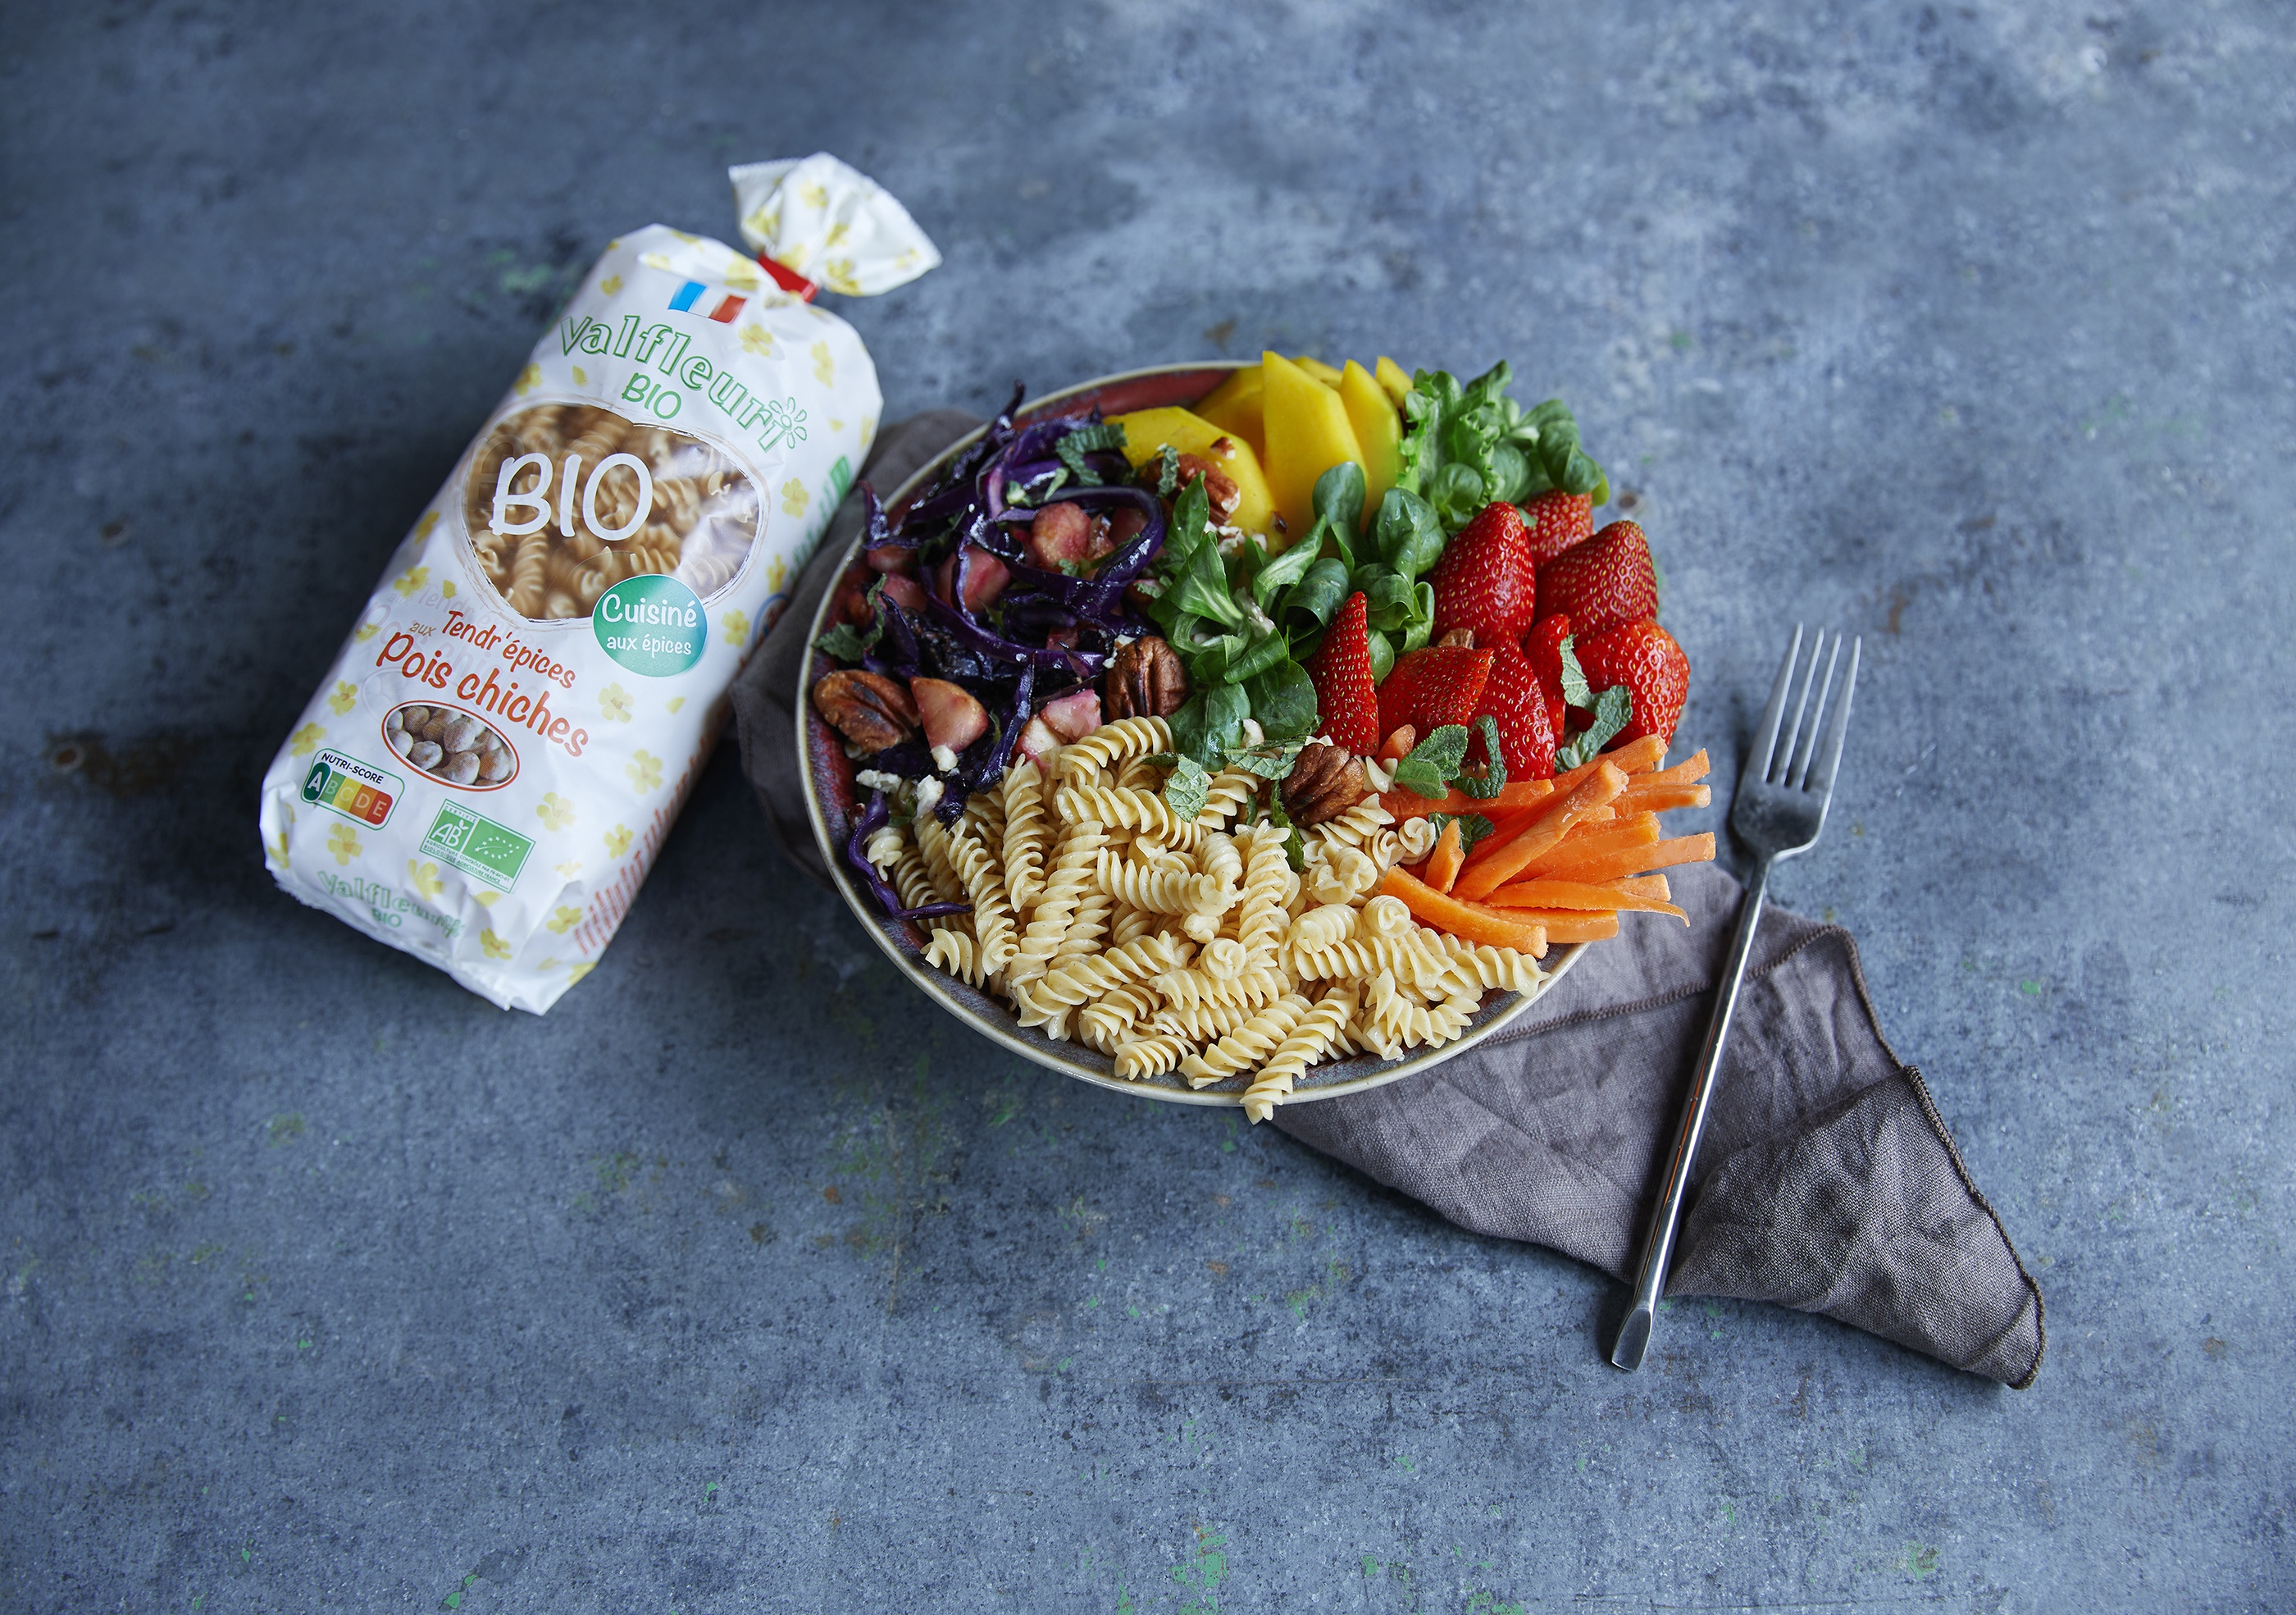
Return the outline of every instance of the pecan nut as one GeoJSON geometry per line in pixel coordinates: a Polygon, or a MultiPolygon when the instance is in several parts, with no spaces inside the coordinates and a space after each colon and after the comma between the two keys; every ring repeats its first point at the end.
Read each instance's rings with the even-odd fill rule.
{"type": "Polygon", "coordinates": [[[1339,817],[1364,799],[1367,790],[1362,761],[1337,745],[1310,744],[1301,749],[1281,787],[1285,812],[1294,826],[1308,827],[1339,817]]]}
{"type": "Polygon", "coordinates": [[[1215,525],[1226,525],[1233,515],[1241,499],[1241,490],[1235,481],[1210,460],[1193,454],[1181,454],[1177,460],[1179,484],[1182,488],[1200,475],[1203,480],[1210,521],[1215,525]]]}
{"type": "Polygon", "coordinates": [[[1134,716],[1168,717],[1185,703],[1189,693],[1185,673],[1175,651],[1161,639],[1149,635],[1118,648],[1107,666],[1103,712],[1108,721],[1134,716]]]}
{"type": "Polygon", "coordinates": [[[901,743],[915,732],[921,720],[910,692],[895,679],[861,670],[840,670],[824,676],[813,688],[812,699],[818,713],[857,748],[872,754],[901,743]]]}

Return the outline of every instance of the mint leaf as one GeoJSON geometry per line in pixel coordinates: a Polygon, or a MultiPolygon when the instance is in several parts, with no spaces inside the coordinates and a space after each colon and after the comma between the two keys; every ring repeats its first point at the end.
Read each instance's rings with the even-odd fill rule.
{"type": "Polygon", "coordinates": [[[865,657],[877,638],[878,630],[874,624],[865,638],[856,630],[851,624],[839,623],[815,640],[816,649],[841,663],[858,663],[865,657]]]}
{"type": "Polygon", "coordinates": [[[1487,799],[1496,796],[1506,783],[1507,775],[1505,761],[1494,719],[1489,714],[1482,714],[1475,721],[1483,740],[1489,766],[1480,778],[1463,773],[1454,782],[1463,794],[1477,799],[1487,799]]]}
{"type": "Polygon", "coordinates": [[[1421,762],[1432,768],[1446,780],[1456,777],[1464,762],[1469,738],[1469,730],[1463,725],[1450,724],[1438,727],[1417,743],[1404,762],[1405,765],[1421,762]]]}
{"type": "Polygon", "coordinates": [[[1428,816],[1439,837],[1448,824],[1457,822],[1462,827],[1463,852],[1471,851],[1477,843],[1496,832],[1492,821],[1480,813],[1459,815],[1435,813],[1428,816]]]}
{"type": "Polygon", "coordinates": [[[1160,498],[1170,499],[1178,484],[1178,453],[1175,448],[1167,443],[1159,449],[1158,457],[1157,490],[1160,498]]]}
{"type": "Polygon", "coordinates": [[[1119,423],[1103,422],[1094,424],[1082,425],[1066,434],[1054,446],[1055,455],[1081,485],[1098,485],[1103,480],[1083,457],[1089,452],[1125,448],[1125,430],[1119,423]]]}
{"type": "Polygon", "coordinates": [[[1595,758],[1610,740],[1623,729],[1632,718],[1632,696],[1627,686],[1618,685],[1606,689],[1594,704],[1595,718],[1590,727],[1557,752],[1555,764],[1558,771],[1582,766],[1595,758]]]}
{"type": "MultiPolygon", "coordinates": [[[[1193,820],[1203,809],[1208,799],[1211,776],[1203,765],[1185,754],[1162,754],[1171,758],[1173,771],[1168,776],[1163,787],[1163,796],[1172,813],[1184,823],[1193,820]]],[[[1160,759],[1151,758],[1152,763],[1160,759]]]]}
{"type": "Polygon", "coordinates": [[[1448,794],[1447,780],[1432,764],[1406,758],[1396,763],[1391,778],[1396,787],[1408,789],[1428,800],[1444,800],[1448,794]]]}
{"type": "Polygon", "coordinates": [[[1565,636],[1560,646],[1561,675],[1560,683],[1565,703],[1569,705],[1590,711],[1595,706],[1595,696],[1575,653],[1574,636],[1565,636]]]}
{"type": "Polygon", "coordinates": [[[1304,743],[1296,742],[1286,744],[1272,744],[1257,746],[1227,747],[1224,754],[1226,765],[1229,768],[1249,772],[1267,780],[1279,781],[1287,777],[1304,743]]]}

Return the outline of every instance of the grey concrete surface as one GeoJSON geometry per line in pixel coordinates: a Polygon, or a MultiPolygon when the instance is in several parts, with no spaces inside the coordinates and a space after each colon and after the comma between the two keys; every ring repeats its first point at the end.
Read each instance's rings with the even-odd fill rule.
{"type": "Polygon", "coordinates": [[[773,1610],[2288,1609],[2293,1602],[2290,1215],[2291,627],[2292,36],[2275,4],[1152,6],[162,6],[102,0],[0,17],[4,633],[1,637],[0,1606],[23,1611],[773,1610]],[[721,755],[603,967],[545,1019],[505,1014],[275,891],[258,856],[255,782],[386,556],[604,239],[649,219],[730,233],[725,163],[825,147],[881,177],[939,241],[947,267],[896,296],[851,306],[897,413],[1173,357],[1279,349],[1472,367],[1509,356],[1529,399],[1562,391],[1653,535],[1697,686],[1683,732],[1728,774],[1779,639],[1798,617],[1863,631],[1868,668],[1834,829],[1784,897],[1852,926],[1896,1046],[1920,1066],[2047,1295],[2051,1351],[2037,1388],[2010,1394],[1823,1321],[1752,1306],[1677,1306],[1652,1368],[1628,1379],[1598,1359],[1604,1281],[1559,1257],[1467,1236],[1262,1128],[1093,1092],[1023,1067],[916,1000],[839,908],[783,865],[721,755]]]}

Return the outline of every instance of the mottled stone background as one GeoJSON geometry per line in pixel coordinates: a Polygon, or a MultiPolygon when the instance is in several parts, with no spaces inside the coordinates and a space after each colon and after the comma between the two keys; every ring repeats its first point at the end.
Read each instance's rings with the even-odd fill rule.
{"type": "Polygon", "coordinates": [[[2292,31],[2278,4],[1119,6],[145,5],[99,0],[0,17],[5,708],[0,708],[0,1604],[26,1611],[1505,1610],[1603,1608],[2286,1609],[2294,1599],[2291,1265],[2291,751],[2292,31]],[[1783,896],[1853,927],[1896,1046],[1920,1066],[2046,1293],[2052,1350],[2035,1390],[2010,1394],[1825,1322],[1751,1306],[1676,1305],[1640,1377],[1599,1360],[1603,1281],[1560,1257],[1467,1236],[1262,1128],[1094,1092],[1025,1067],[925,1006],[845,914],[770,852],[728,754],[714,765],[605,965],[545,1019],[506,1014],[274,890],[258,855],[255,783],[389,553],[602,243],[649,219],[730,234],[726,163],[821,149],[852,160],[905,199],[948,258],[926,281],[845,312],[873,346],[892,415],[1162,358],[1278,349],[1474,368],[1509,357],[1526,400],[1562,392],[1652,532],[1698,682],[1683,730],[1727,776],[1784,634],[1798,618],[1862,631],[1867,668],[1833,827],[1783,896]]]}

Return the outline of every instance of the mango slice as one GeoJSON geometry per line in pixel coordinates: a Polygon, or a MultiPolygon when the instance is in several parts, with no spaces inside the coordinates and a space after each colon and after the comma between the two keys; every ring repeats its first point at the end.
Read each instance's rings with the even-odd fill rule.
{"type": "Polygon", "coordinates": [[[1320,359],[1308,356],[1294,356],[1292,362],[1306,373],[1327,385],[1336,388],[1340,383],[1341,372],[1320,359]]]}
{"type": "Polygon", "coordinates": [[[1263,461],[1265,448],[1262,400],[1264,377],[1261,367],[1253,365],[1237,368],[1229,378],[1195,406],[1193,413],[1225,431],[1242,438],[1263,461]]]}
{"type": "Polygon", "coordinates": [[[1254,450],[1235,433],[1226,430],[1189,410],[1175,408],[1159,408],[1109,417],[1126,430],[1126,455],[1136,467],[1155,457],[1166,444],[1180,453],[1200,456],[1222,470],[1238,486],[1239,499],[1229,523],[1248,531],[1265,535],[1272,531],[1275,510],[1265,477],[1254,450]]]}
{"type": "Polygon", "coordinates": [[[1390,358],[1382,355],[1376,361],[1375,375],[1378,383],[1392,400],[1398,409],[1411,387],[1411,375],[1390,358]]]}
{"type": "Polygon", "coordinates": [[[1314,523],[1313,490],[1317,478],[1332,466],[1349,459],[1362,465],[1364,458],[1339,393],[1277,353],[1262,353],[1267,482],[1283,528],[1274,548],[1305,535],[1314,523]]]}
{"type": "Polygon", "coordinates": [[[1400,473],[1401,424],[1397,404],[1361,365],[1350,359],[1345,367],[1338,391],[1362,455],[1367,485],[1365,517],[1376,512],[1384,495],[1400,473]]]}

